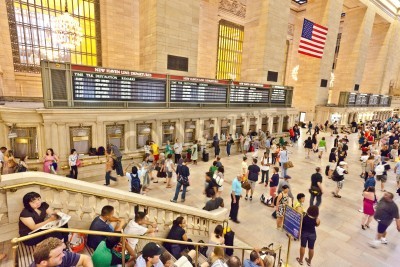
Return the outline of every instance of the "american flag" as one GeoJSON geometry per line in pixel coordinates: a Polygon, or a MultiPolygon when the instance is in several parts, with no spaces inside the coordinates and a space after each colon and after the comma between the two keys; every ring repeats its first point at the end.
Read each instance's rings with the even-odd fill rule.
{"type": "Polygon", "coordinates": [[[329,29],[325,27],[312,22],[311,20],[304,19],[304,21],[301,38],[298,52],[302,54],[318,58],[322,58],[328,30],[329,29]]]}

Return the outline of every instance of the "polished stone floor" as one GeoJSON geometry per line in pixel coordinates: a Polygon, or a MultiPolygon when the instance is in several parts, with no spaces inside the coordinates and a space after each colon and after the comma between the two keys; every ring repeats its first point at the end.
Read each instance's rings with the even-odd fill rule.
{"type": "MultiPolygon", "coordinates": [[[[370,229],[363,231],[361,227],[362,214],[358,211],[362,204],[363,179],[359,177],[361,170],[359,159],[360,152],[358,148],[356,135],[352,133],[349,137],[349,155],[347,159],[349,166],[349,173],[346,177],[341,199],[334,198],[331,193],[334,188],[334,183],[325,177],[323,182],[326,192],[323,196],[320,214],[321,226],[317,228],[317,238],[313,266],[322,266],[326,267],[335,266],[360,266],[369,267],[400,266],[400,237],[394,222],[388,230],[388,236],[389,244],[376,249],[369,247],[367,242],[373,239],[375,235],[377,222],[373,221],[370,229]]],[[[285,233],[277,230],[275,220],[271,217],[272,209],[259,202],[259,197],[268,190],[262,184],[257,184],[253,201],[246,201],[242,198],[240,204],[239,216],[240,224],[230,223],[231,228],[236,232],[237,238],[254,247],[261,247],[273,242],[284,246],[284,255],[286,255],[288,241],[285,233]]],[[[308,190],[310,183],[310,177],[317,165],[324,169],[328,161],[328,154],[324,154],[320,161],[315,153],[310,159],[306,159],[304,149],[300,144],[288,148],[290,160],[296,165],[288,173],[292,178],[290,182],[294,196],[301,192],[306,194],[306,208],[308,207],[309,197],[308,190]]],[[[187,195],[185,205],[190,205],[195,207],[202,208],[207,199],[202,193],[204,185],[204,174],[213,162],[200,162],[196,165],[190,165],[192,187],[187,195]]],[[[242,156],[237,153],[229,157],[222,153],[222,162],[225,167],[225,182],[223,194],[226,208],[230,208],[230,188],[232,179],[240,170],[240,165],[242,156]]],[[[172,199],[175,188],[166,189],[164,184],[160,179],[160,183],[154,183],[147,195],[166,200],[172,199]]],[[[294,267],[299,265],[295,260],[299,252],[299,242],[294,241],[291,248],[289,264],[294,267]]],[[[387,190],[392,192],[396,191],[395,175],[391,170],[386,186],[387,190]]],[[[125,190],[129,190],[128,185],[124,178],[119,183],[111,186],[125,190]]],[[[325,136],[327,140],[327,147],[331,149],[334,138],[322,132],[319,137],[325,136]]],[[[399,205],[400,199],[397,195],[395,200],[399,205]]],[[[379,199],[383,192],[378,191],[377,195],[379,199]]],[[[100,180],[95,183],[102,184],[104,180],[100,180]]],[[[301,138],[299,144],[303,143],[301,138]]]]}

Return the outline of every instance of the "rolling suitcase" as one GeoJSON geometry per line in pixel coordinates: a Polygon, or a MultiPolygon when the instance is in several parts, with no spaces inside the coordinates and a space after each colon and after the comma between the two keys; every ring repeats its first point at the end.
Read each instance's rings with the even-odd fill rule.
{"type": "Polygon", "coordinates": [[[204,162],[208,162],[209,160],[209,153],[203,153],[203,160],[204,162]]]}
{"type": "MultiPolygon", "coordinates": [[[[224,236],[224,244],[228,246],[233,246],[234,244],[234,238],[235,234],[232,230],[228,228],[224,236]]],[[[229,248],[226,248],[225,250],[225,254],[229,256],[232,256],[233,254],[233,249],[229,248]]]]}

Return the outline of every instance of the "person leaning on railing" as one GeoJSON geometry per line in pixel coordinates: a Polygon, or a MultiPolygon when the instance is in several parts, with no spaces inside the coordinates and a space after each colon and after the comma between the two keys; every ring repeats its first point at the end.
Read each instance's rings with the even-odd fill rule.
{"type": "MultiPolygon", "coordinates": [[[[102,208],[101,215],[96,217],[92,222],[89,230],[97,231],[110,232],[120,232],[125,224],[125,219],[121,218],[114,217],[114,207],[107,205],[102,208]]],[[[88,235],[87,243],[90,248],[96,249],[100,242],[106,238],[105,236],[95,235],[88,235]]]]}
{"type": "MultiPolygon", "coordinates": [[[[50,208],[48,203],[41,201],[41,197],[38,193],[34,192],[30,192],[25,194],[23,198],[23,202],[24,208],[20,214],[19,221],[19,233],[21,237],[29,234],[29,233],[42,227],[48,223],[57,220],[58,216],[51,207],[50,208]]],[[[24,241],[22,242],[28,246],[32,246],[37,244],[42,241],[48,237],[56,237],[60,239],[64,239],[65,243],[68,239],[68,234],[62,233],[52,233],[45,235],[41,236],[24,241]]],[[[68,228],[68,223],[61,227],[68,228]]]]}
{"type": "MultiPolygon", "coordinates": [[[[167,236],[167,239],[183,241],[192,241],[192,240],[188,238],[186,232],[184,228],[186,224],[186,220],[181,216],[177,217],[173,222],[173,224],[167,236]]],[[[163,246],[176,258],[179,258],[182,252],[186,249],[192,249],[192,246],[185,245],[179,244],[175,244],[167,242],[164,242],[163,246]]]]}
{"type": "Polygon", "coordinates": [[[34,262],[28,267],[67,267],[74,266],[93,267],[92,259],[88,256],[79,254],[65,250],[65,245],[59,238],[50,237],[39,243],[36,247],[33,254],[34,262]]]}

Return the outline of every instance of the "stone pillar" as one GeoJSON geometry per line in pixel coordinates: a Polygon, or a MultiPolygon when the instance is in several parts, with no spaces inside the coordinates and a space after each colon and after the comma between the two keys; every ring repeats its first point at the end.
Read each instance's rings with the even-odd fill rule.
{"type": "Polygon", "coordinates": [[[340,51],[335,72],[335,83],[332,92],[332,103],[338,103],[340,92],[345,91],[350,92],[354,90],[355,84],[360,84],[360,91],[363,91],[361,84],[365,65],[368,53],[369,44],[371,37],[375,15],[375,12],[372,7],[359,8],[361,9],[350,10],[346,13],[341,40],[340,51]]]}
{"type": "Polygon", "coordinates": [[[108,145],[106,140],[105,125],[103,121],[96,121],[92,126],[92,147],[97,147],[102,146],[106,147],[108,145]]]}
{"type": "Polygon", "coordinates": [[[125,134],[126,138],[126,142],[127,152],[131,152],[135,150],[136,150],[136,132],[134,120],[129,120],[128,123],[128,128],[125,134]]]}
{"type": "Polygon", "coordinates": [[[277,133],[282,133],[283,131],[282,132],[283,122],[284,117],[285,116],[281,115],[279,117],[278,129],[277,133]]]}
{"type": "MultiPolygon", "coordinates": [[[[368,54],[366,60],[363,77],[361,84],[361,88],[363,93],[382,94],[382,85],[383,77],[388,58],[389,44],[391,33],[390,28],[395,29],[394,25],[391,26],[389,23],[381,23],[377,24],[374,24],[372,31],[371,38],[368,49],[368,54]]],[[[389,88],[389,82],[384,90],[387,95],[389,88]]],[[[376,14],[375,19],[380,18],[380,16],[376,14]]]]}
{"type": "MultiPolygon", "coordinates": [[[[396,84],[396,78],[400,76],[400,53],[397,52],[400,46],[400,21],[397,19],[391,23],[389,31],[391,37],[387,54],[386,55],[386,64],[384,67],[380,94],[400,95],[400,84],[398,81],[396,84]],[[392,90],[389,88],[392,87],[392,90]]],[[[400,11],[398,11],[398,15],[400,15],[400,11]]]]}
{"type": "Polygon", "coordinates": [[[58,141],[59,147],[58,155],[60,158],[60,159],[64,160],[68,157],[70,150],[69,152],[70,143],[67,136],[67,128],[65,123],[57,123],[58,129],[58,133],[59,133],[58,137],[58,141]]]}
{"type": "Polygon", "coordinates": [[[54,150],[55,154],[59,155],[59,146],[58,141],[59,137],[57,125],[54,121],[52,124],[51,122],[51,128],[50,126],[51,132],[51,139],[49,148],[52,148],[54,150]]]}
{"type": "MultiPolygon", "coordinates": [[[[340,20],[343,4],[343,0],[332,1],[328,0],[310,0],[307,5],[305,17],[313,22],[328,28],[327,38],[326,40],[323,57],[320,59],[304,55],[299,55],[299,64],[298,79],[295,85],[293,100],[293,104],[297,109],[306,113],[306,121],[314,120],[315,106],[318,105],[325,105],[328,100],[328,88],[324,88],[320,87],[321,79],[329,80],[331,72],[338,32],[339,30],[340,20]]],[[[299,39],[301,35],[294,37],[299,39]]]]}
{"type": "Polygon", "coordinates": [[[285,69],[285,55],[287,36],[288,23],[290,10],[291,1],[261,0],[247,1],[246,18],[244,38],[241,80],[248,81],[267,82],[268,71],[278,72],[278,80],[275,84],[283,84],[285,69]]]}
{"type": "Polygon", "coordinates": [[[273,132],[273,120],[274,116],[271,114],[270,113],[267,119],[268,119],[268,130],[270,133],[271,136],[273,132]]]}

